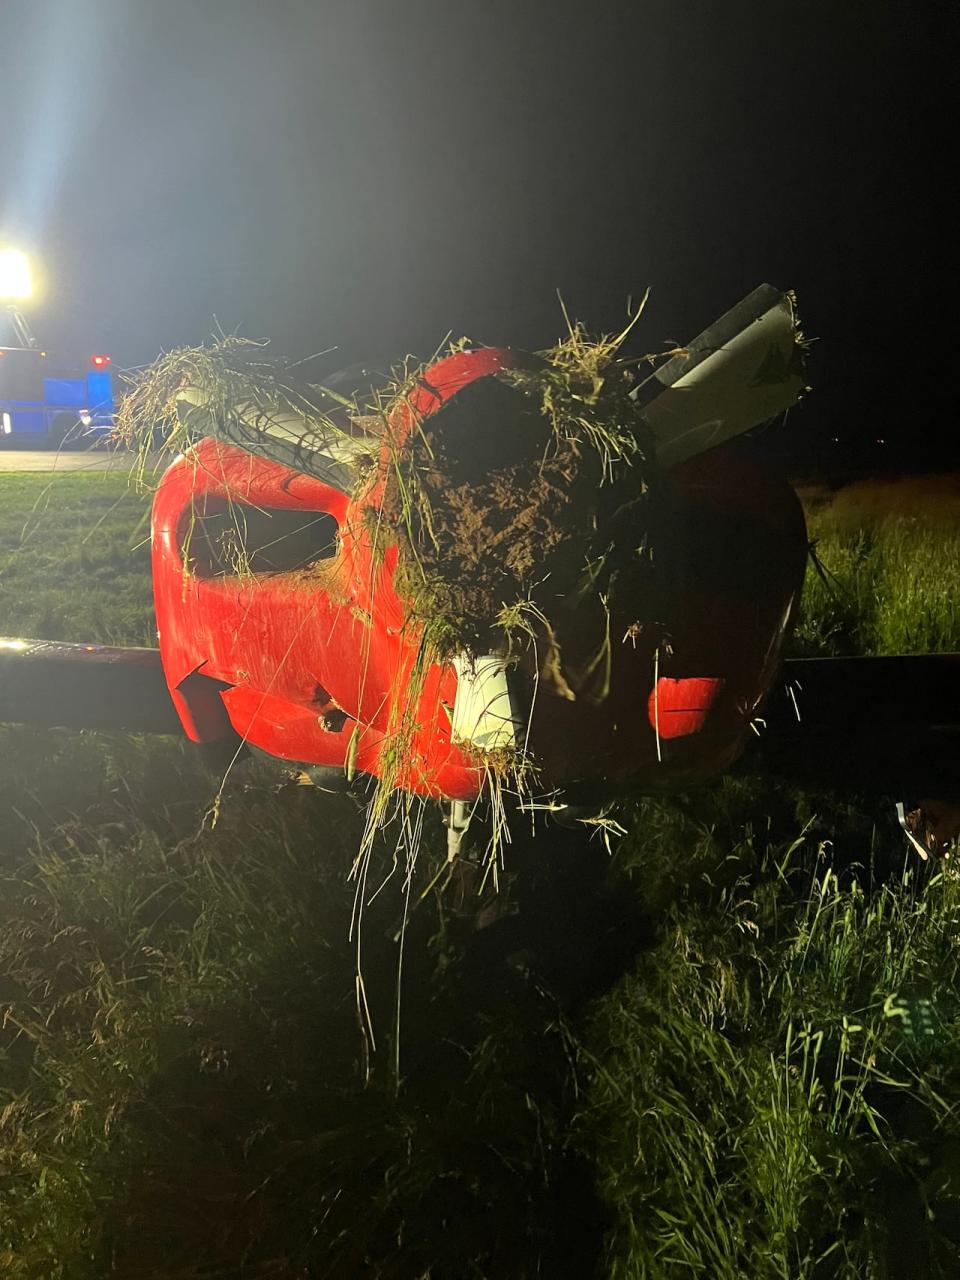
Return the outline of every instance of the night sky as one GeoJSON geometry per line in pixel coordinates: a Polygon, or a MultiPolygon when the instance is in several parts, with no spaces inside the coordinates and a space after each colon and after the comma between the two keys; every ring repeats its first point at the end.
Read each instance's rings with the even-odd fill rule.
{"type": "Polygon", "coordinates": [[[162,348],[202,341],[215,326],[273,340],[280,354],[298,357],[336,346],[319,371],[362,358],[431,353],[449,332],[493,344],[547,345],[562,332],[558,289],[572,312],[597,330],[620,326],[630,299],[652,291],[632,352],[690,338],[762,280],[797,290],[805,331],[818,338],[809,373],[815,390],[777,439],[809,462],[829,468],[839,458],[960,467],[948,322],[956,249],[949,203],[958,23],[953,0],[656,3],[331,0],[1,0],[0,236],[29,249],[45,269],[45,291],[29,315],[44,345],[77,352],[109,351],[120,366],[146,362],[162,348]]]}

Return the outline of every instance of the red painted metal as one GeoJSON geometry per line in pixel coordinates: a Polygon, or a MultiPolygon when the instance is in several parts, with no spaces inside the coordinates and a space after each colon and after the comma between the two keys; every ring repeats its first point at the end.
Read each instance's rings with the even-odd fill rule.
{"type": "MultiPolygon", "coordinates": [[[[164,478],[154,502],[154,585],[161,651],[168,685],[189,737],[209,742],[235,731],[271,754],[291,760],[343,767],[352,751],[357,769],[379,774],[381,746],[393,727],[417,653],[416,634],[404,625],[403,608],[392,587],[392,556],[376,564],[361,511],[344,495],[317,480],[214,440],[202,441],[191,458],[175,462],[164,478]],[[339,554],[307,570],[258,576],[201,576],[183,566],[191,527],[204,518],[211,502],[228,499],[238,513],[243,507],[328,513],[339,524],[339,554]]],[[[441,706],[455,697],[456,677],[452,670],[429,672],[402,781],[411,789],[457,796],[474,792],[473,771],[449,740],[449,721],[441,706]]]]}
{"type": "Polygon", "coordinates": [[[658,677],[648,699],[647,709],[649,722],[661,739],[668,740],[692,735],[702,730],[711,711],[722,693],[724,681],[718,678],[690,677],[684,678],[658,677]]]}
{"type": "MultiPolygon", "coordinates": [[[[421,794],[471,800],[483,788],[483,774],[468,753],[451,741],[450,714],[458,682],[452,665],[428,669],[416,707],[406,703],[421,639],[394,587],[395,545],[374,555],[369,514],[381,501],[390,456],[384,450],[379,471],[360,498],[210,438],[167,470],[154,501],[153,572],[161,651],[167,683],[188,736],[204,743],[237,733],[255,746],[288,760],[382,774],[402,718],[411,727],[398,784],[421,794]],[[231,504],[237,509],[326,513],[339,526],[335,555],[304,568],[258,574],[203,573],[191,555],[190,542],[207,517],[231,504]]],[[[718,772],[735,758],[775,674],[787,622],[802,581],[806,542],[800,505],[786,483],[720,449],[677,468],[670,475],[677,536],[677,586],[664,619],[669,646],[635,633],[628,616],[610,619],[614,645],[609,696],[599,706],[532,691],[528,746],[546,787],[593,780],[647,787],[683,785],[718,772]]],[[[390,424],[397,442],[468,383],[530,359],[501,348],[453,354],[430,368],[390,424]]]]}

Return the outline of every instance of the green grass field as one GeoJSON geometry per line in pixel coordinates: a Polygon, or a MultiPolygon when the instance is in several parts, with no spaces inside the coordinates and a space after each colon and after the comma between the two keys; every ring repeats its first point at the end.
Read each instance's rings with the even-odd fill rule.
{"type": "Polygon", "coordinates": [[[13,473],[0,476],[0,635],[22,635],[36,638],[135,644],[156,643],[149,583],[149,502],[135,491],[126,476],[109,473],[47,475],[13,473]]]}
{"type": "MultiPolygon", "coordinates": [[[[731,778],[691,795],[633,801],[619,815],[628,832],[612,851],[559,828],[508,849],[508,893],[518,912],[477,933],[451,885],[411,913],[401,965],[396,936],[405,905],[398,872],[366,906],[360,943],[376,1045],[361,1033],[357,1012],[350,867],[363,823],[353,802],[248,770],[231,777],[215,827],[208,814],[219,780],[175,741],[0,726],[0,1272],[17,1280],[210,1280],[214,1278],[643,1278],[955,1277],[960,1271],[960,881],[951,861],[923,864],[907,850],[887,796],[813,793],[767,779],[731,778]]],[[[959,649],[960,502],[945,481],[885,490],[881,485],[807,499],[825,581],[812,569],[794,648],[803,653],[959,649]]],[[[0,477],[0,634],[144,643],[152,632],[142,503],[114,477],[0,477]]],[[[444,858],[442,831],[430,818],[413,898],[444,858]]]]}
{"type": "Polygon", "coordinates": [[[808,656],[828,656],[849,653],[886,654],[947,651],[958,647],[960,620],[960,475],[855,483],[834,496],[815,492],[805,494],[810,532],[825,572],[809,571],[804,593],[804,613],[795,636],[796,649],[808,656]]]}

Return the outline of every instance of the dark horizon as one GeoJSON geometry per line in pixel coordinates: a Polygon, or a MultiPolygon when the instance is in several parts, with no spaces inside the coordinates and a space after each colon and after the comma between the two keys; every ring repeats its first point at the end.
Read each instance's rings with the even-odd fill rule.
{"type": "Polygon", "coordinates": [[[898,465],[960,466],[947,406],[948,368],[935,358],[947,320],[947,209],[939,190],[950,118],[955,13],[939,0],[912,11],[901,5],[753,4],[601,5],[590,15],[575,5],[330,3],[280,0],[269,9],[247,0],[147,7],[102,0],[83,6],[12,1],[0,15],[0,41],[7,57],[0,236],[31,250],[45,271],[46,291],[29,312],[41,342],[54,348],[109,351],[119,366],[148,362],[160,349],[202,342],[215,328],[271,339],[278,353],[295,359],[336,346],[323,368],[408,352],[427,357],[449,333],[493,344],[546,346],[563,332],[557,293],[592,330],[616,329],[648,286],[652,294],[630,349],[636,354],[691,337],[763,280],[797,291],[805,332],[817,339],[809,365],[813,392],[775,443],[826,467],[838,448],[898,465]]]}

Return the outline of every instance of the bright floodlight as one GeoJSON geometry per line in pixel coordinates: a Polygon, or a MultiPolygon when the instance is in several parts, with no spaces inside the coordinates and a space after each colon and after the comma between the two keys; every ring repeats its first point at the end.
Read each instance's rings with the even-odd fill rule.
{"type": "Polygon", "coordinates": [[[29,298],[32,293],[32,284],[29,264],[25,255],[16,248],[0,249],[0,301],[17,301],[29,298]]]}

